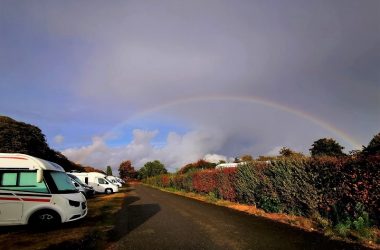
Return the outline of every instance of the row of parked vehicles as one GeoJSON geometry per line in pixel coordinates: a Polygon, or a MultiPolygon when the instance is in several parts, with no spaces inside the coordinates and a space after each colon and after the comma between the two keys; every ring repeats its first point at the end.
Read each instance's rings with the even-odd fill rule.
{"type": "Polygon", "coordinates": [[[101,193],[110,194],[118,191],[124,182],[120,178],[96,172],[83,173],[75,172],[66,173],[64,169],[58,164],[24,154],[20,154],[0,153],[0,225],[15,225],[26,224],[49,225],[78,220],[86,216],[88,211],[86,198],[93,196],[96,193],[101,193]]]}
{"type": "Polygon", "coordinates": [[[119,191],[118,188],[121,187],[124,182],[123,180],[117,177],[113,176],[108,176],[102,173],[94,172],[71,172],[67,173],[68,177],[69,177],[76,188],[87,198],[92,196],[96,193],[100,193],[111,194],[119,191]]]}

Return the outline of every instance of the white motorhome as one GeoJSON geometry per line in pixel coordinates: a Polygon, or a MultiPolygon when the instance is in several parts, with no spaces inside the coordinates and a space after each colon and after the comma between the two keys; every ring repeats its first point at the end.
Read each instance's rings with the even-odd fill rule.
{"type": "Polygon", "coordinates": [[[242,166],[243,165],[248,163],[245,162],[242,162],[238,163],[223,163],[219,164],[214,168],[216,169],[231,168],[242,166]]]}
{"type": "Polygon", "coordinates": [[[122,183],[119,182],[115,176],[106,176],[106,179],[112,183],[113,184],[119,187],[122,187],[122,183]]]}
{"type": "Polygon", "coordinates": [[[118,177],[115,177],[119,183],[120,181],[121,184],[125,184],[125,181],[122,179],[118,177]]]}
{"type": "Polygon", "coordinates": [[[62,167],[57,164],[31,156],[23,154],[0,153],[0,225],[34,224],[47,226],[80,219],[86,216],[87,212],[87,205],[85,197],[76,189],[62,167]]]}
{"type": "Polygon", "coordinates": [[[109,181],[106,179],[106,175],[101,173],[95,172],[83,172],[79,173],[75,172],[70,173],[76,176],[82,181],[88,185],[93,187],[96,192],[99,193],[103,193],[110,194],[116,192],[118,192],[118,186],[114,185],[109,181]]]}

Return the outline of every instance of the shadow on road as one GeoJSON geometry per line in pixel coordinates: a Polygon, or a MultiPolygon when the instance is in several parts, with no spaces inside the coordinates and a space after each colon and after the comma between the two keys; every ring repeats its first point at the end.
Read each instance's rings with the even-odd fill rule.
{"type": "Polygon", "coordinates": [[[161,210],[159,204],[132,204],[141,198],[134,196],[127,196],[121,210],[117,213],[117,217],[115,227],[109,232],[108,236],[110,241],[114,242],[119,240],[141,225],[161,210]]]}

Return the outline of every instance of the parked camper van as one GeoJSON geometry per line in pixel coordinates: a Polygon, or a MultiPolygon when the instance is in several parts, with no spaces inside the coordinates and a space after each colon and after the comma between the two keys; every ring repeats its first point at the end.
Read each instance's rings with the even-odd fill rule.
{"type": "Polygon", "coordinates": [[[248,163],[246,162],[241,162],[239,163],[225,163],[219,164],[214,168],[216,169],[231,168],[233,168],[245,165],[246,164],[248,163]]]}
{"type": "Polygon", "coordinates": [[[110,194],[116,192],[118,192],[118,187],[107,180],[105,179],[106,175],[101,173],[95,172],[83,172],[79,173],[75,172],[73,172],[69,174],[71,174],[76,176],[83,182],[90,186],[92,186],[97,193],[103,193],[110,194]]]}
{"type": "Polygon", "coordinates": [[[86,216],[87,212],[87,205],[85,197],[76,189],[62,167],[54,163],[24,154],[20,154],[0,153],[0,225],[34,224],[41,225],[51,225],[80,219],[86,216]]]}
{"type": "Polygon", "coordinates": [[[122,179],[118,177],[115,177],[119,183],[120,181],[121,184],[125,184],[125,181],[122,179]]]}
{"type": "Polygon", "coordinates": [[[71,178],[72,182],[79,192],[80,191],[86,198],[86,199],[93,196],[95,193],[95,189],[94,191],[93,187],[89,186],[81,181],[78,177],[69,173],[66,174],[71,178]]]}
{"type": "Polygon", "coordinates": [[[113,184],[119,187],[122,187],[122,183],[119,182],[115,176],[106,176],[106,179],[112,183],[113,184]]]}

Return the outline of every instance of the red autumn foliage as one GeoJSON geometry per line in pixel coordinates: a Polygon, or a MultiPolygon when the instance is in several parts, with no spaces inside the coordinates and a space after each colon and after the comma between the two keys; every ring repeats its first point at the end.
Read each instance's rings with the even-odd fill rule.
{"type": "Polygon", "coordinates": [[[322,214],[327,216],[334,220],[336,215],[347,216],[354,218],[358,217],[357,211],[355,208],[358,203],[362,204],[367,212],[369,212],[376,225],[380,220],[380,155],[373,156],[354,158],[346,157],[342,158],[326,157],[313,159],[310,163],[310,170],[314,176],[314,183],[320,196],[319,209],[322,214]]]}
{"type": "Polygon", "coordinates": [[[167,175],[162,175],[161,178],[162,186],[165,187],[169,187],[170,185],[170,177],[167,175]]]}
{"type": "Polygon", "coordinates": [[[198,192],[203,193],[215,192],[217,188],[216,189],[217,180],[216,176],[216,171],[214,170],[204,170],[206,171],[201,171],[194,173],[193,178],[193,186],[194,190],[198,192]]]}
{"type": "Polygon", "coordinates": [[[191,171],[207,169],[214,169],[216,165],[216,164],[208,162],[202,159],[201,159],[197,161],[198,162],[188,164],[181,168],[178,172],[178,174],[183,174],[187,173],[191,171]]]}
{"type": "Polygon", "coordinates": [[[106,174],[104,171],[94,168],[90,166],[86,166],[84,167],[83,168],[84,172],[97,172],[101,173],[106,174]]]}
{"type": "Polygon", "coordinates": [[[218,195],[225,200],[236,201],[236,190],[234,185],[235,181],[237,168],[225,168],[220,170],[216,170],[217,172],[217,185],[218,195]]]}

